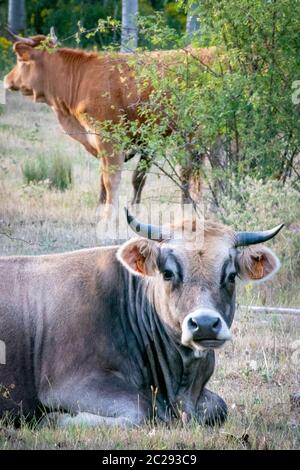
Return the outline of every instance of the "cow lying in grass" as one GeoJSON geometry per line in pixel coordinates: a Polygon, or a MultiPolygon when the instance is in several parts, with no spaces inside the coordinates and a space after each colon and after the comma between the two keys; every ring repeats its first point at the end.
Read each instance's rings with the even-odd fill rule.
{"type": "Polygon", "coordinates": [[[201,246],[195,242],[166,237],[155,227],[142,224],[128,214],[128,223],[139,236],[120,246],[93,248],[68,253],[31,257],[0,257],[0,338],[6,348],[6,364],[0,364],[0,380],[2,391],[0,398],[0,417],[8,413],[17,418],[23,415],[30,418],[41,409],[53,410],[48,420],[54,420],[59,427],[71,424],[101,425],[139,425],[154,414],[159,420],[167,421],[184,413],[200,423],[211,424],[223,422],[227,414],[226,404],[219,396],[206,388],[215,366],[215,350],[231,339],[230,328],[234,317],[236,280],[259,281],[268,279],[279,268],[279,261],[273,252],[260,244],[274,237],[283,226],[264,232],[235,232],[228,227],[207,221],[204,226],[204,240],[201,246]]]}

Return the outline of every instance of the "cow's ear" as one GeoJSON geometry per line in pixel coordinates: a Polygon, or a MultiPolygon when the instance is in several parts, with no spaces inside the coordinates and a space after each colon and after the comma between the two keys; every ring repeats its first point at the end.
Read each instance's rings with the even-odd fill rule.
{"type": "Polygon", "coordinates": [[[278,270],[280,266],[280,262],[276,255],[273,252],[273,251],[263,246],[252,246],[245,248],[239,253],[238,257],[238,261],[240,276],[242,280],[249,281],[264,281],[268,279],[274,275],[278,270]]]}
{"type": "Polygon", "coordinates": [[[13,49],[20,60],[25,61],[27,61],[32,60],[34,52],[34,49],[29,45],[25,44],[21,42],[16,42],[13,47],[13,49]]]}
{"type": "Polygon", "coordinates": [[[158,243],[147,239],[139,238],[134,239],[130,240],[120,247],[117,253],[117,257],[120,262],[132,273],[136,275],[145,276],[152,276],[157,270],[157,262],[159,251],[158,243]]]}

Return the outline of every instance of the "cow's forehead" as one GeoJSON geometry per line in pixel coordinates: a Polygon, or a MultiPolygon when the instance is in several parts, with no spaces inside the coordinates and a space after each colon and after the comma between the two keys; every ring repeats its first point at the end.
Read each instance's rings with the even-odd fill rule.
{"type": "Polygon", "coordinates": [[[233,240],[231,234],[227,234],[223,236],[206,237],[201,241],[197,240],[188,242],[183,240],[171,240],[163,244],[162,247],[168,250],[184,264],[188,270],[190,266],[193,270],[199,266],[199,269],[204,269],[208,272],[209,271],[215,272],[222,269],[223,263],[232,256],[233,250],[233,240]]]}

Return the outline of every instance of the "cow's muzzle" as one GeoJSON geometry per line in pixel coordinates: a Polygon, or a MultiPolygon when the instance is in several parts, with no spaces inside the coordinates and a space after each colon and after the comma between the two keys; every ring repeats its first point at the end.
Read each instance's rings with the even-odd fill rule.
{"type": "Polygon", "coordinates": [[[7,76],[5,76],[3,81],[3,85],[4,89],[9,90],[11,90],[13,86],[12,82],[9,80],[7,76]]]}
{"type": "Polygon", "coordinates": [[[4,89],[11,91],[19,91],[19,88],[15,86],[16,85],[12,82],[14,81],[12,81],[7,78],[7,76],[5,76],[4,79],[3,83],[4,89]]]}
{"type": "Polygon", "coordinates": [[[215,349],[221,347],[227,340],[231,339],[231,335],[229,329],[221,315],[217,312],[213,310],[203,308],[190,313],[185,319],[182,325],[182,334],[181,341],[183,345],[190,347],[193,349],[215,349]]]}

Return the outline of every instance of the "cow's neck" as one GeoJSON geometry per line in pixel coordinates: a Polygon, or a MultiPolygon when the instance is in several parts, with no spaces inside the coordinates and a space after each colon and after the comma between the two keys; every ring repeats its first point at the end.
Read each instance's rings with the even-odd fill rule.
{"type": "Polygon", "coordinates": [[[155,295],[155,290],[152,282],[129,274],[125,282],[127,295],[125,313],[126,317],[125,321],[129,321],[130,327],[135,338],[134,355],[135,362],[139,367],[145,387],[152,391],[159,410],[159,414],[165,414],[167,407],[178,416],[180,409],[193,412],[205,384],[209,380],[214,368],[214,353],[206,351],[196,357],[193,351],[181,345],[180,340],[161,320],[157,310],[159,306],[155,295]]]}
{"type": "Polygon", "coordinates": [[[75,90],[78,92],[82,78],[82,75],[80,63],[76,65],[76,74],[74,70],[74,65],[71,60],[67,61],[65,57],[61,56],[59,49],[56,53],[48,54],[50,53],[45,53],[44,67],[46,68],[45,79],[45,100],[47,104],[53,108],[56,113],[64,115],[70,114],[73,109],[75,109],[77,103],[73,100],[78,96],[75,90]],[[47,77],[53,77],[53,70],[55,71],[56,80],[47,77]]]}

